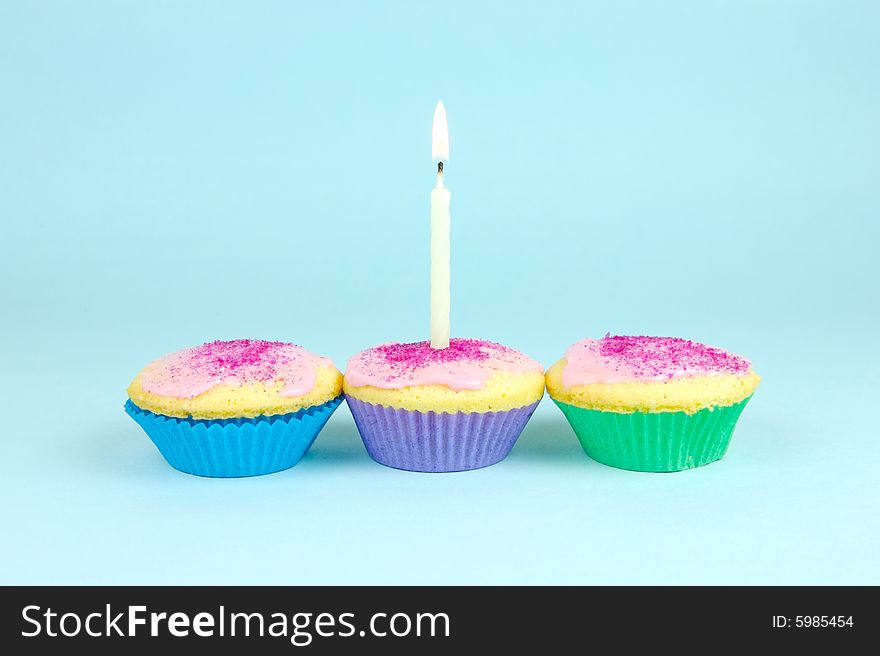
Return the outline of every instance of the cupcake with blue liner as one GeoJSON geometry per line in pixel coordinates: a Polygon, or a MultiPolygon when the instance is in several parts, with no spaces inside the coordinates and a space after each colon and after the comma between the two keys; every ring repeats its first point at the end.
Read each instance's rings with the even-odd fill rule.
{"type": "Polygon", "coordinates": [[[361,352],[349,360],[344,380],[345,397],[369,454],[376,462],[398,469],[423,472],[450,472],[476,469],[495,464],[507,456],[536,408],[545,391],[542,365],[516,350],[491,342],[473,339],[451,339],[448,348],[434,349],[428,342],[384,344],[361,352]]]}
{"type": "Polygon", "coordinates": [[[125,410],[142,428],[171,466],[186,473],[212,477],[239,477],[261,475],[290,468],[300,460],[341,401],[342,375],[328,358],[316,355],[299,346],[290,343],[243,339],[230,341],[217,341],[171,353],[147,365],[134,379],[129,387],[125,410]]]}
{"type": "Polygon", "coordinates": [[[624,469],[652,472],[672,472],[701,466],[722,458],[726,453],[738,418],[760,382],[760,378],[747,359],[720,349],[681,338],[607,335],[601,339],[585,339],[570,346],[564,357],[547,371],[546,380],[548,393],[570,422],[585,452],[598,462],[624,469]]]}

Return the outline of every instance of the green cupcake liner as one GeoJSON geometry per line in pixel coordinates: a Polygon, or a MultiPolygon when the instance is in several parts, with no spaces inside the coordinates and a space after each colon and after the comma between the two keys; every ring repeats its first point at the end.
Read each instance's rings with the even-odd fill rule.
{"type": "Polygon", "coordinates": [[[740,402],[729,406],[704,409],[690,415],[684,412],[624,413],[585,409],[554,400],[570,423],[586,454],[600,463],[623,469],[647,472],[674,472],[706,465],[722,458],[727,450],[737,421],[751,395],[740,402]]]}

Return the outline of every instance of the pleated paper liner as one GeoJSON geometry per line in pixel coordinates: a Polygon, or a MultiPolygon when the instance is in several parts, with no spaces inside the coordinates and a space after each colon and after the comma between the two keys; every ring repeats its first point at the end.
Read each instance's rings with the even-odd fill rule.
{"type": "Polygon", "coordinates": [[[182,419],[160,415],[141,409],[129,400],[125,405],[125,411],[138,423],[172,467],[186,473],[209,477],[245,477],[271,473],[287,469],[297,464],[310,447],[319,433],[342,400],[342,395],[323,404],[303,409],[295,413],[249,419],[211,420],[182,419]]]}
{"type": "Polygon", "coordinates": [[[376,462],[397,469],[421,472],[453,472],[483,468],[501,461],[508,455],[540,401],[514,410],[483,413],[443,413],[410,411],[372,404],[347,396],[347,401],[368,453],[376,462]]]}
{"type": "Polygon", "coordinates": [[[584,409],[554,400],[569,421],[587,455],[601,463],[623,469],[647,472],[673,472],[702,466],[721,459],[727,451],[738,418],[751,396],[740,402],[729,406],[701,410],[689,416],[686,412],[622,413],[584,409]]]}

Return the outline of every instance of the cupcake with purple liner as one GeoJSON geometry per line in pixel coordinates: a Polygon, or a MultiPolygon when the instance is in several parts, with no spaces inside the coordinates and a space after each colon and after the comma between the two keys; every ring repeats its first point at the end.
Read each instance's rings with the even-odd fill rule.
{"type": "Polygon", "coordinates": [[[425,472],[451,472],[475,469],[495,464],[507,456],[543,396],[544,380],[542,365],[516,350],[488,341],[458,338],[450,340],[448,348],[435,349],[427,342],[386,344],[365,350],[350,359],[344,379],[344,392],[356,424],[370,456],[379,463],[398,469],[425,472]]]}
{"type": "Polygon", "coordinates": [[[171,466],[186,473],[212,477],[239,477],[265,474],[289,468],[298,462],[341,401],[342,375],[328,358],[316,355],[297,345],[281,342],[245,339],[212,342],[166,355],[147,365],[134,379],[128,389],[129,399],[124,409],[142,428],[171,466]]]}

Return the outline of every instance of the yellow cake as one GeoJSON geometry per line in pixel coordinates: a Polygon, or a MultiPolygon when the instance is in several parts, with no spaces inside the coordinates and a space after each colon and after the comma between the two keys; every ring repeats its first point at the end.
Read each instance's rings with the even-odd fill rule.
{"type": "Polygon", "coordinates": [[[563,373],[568,361],[563,357],[547,371],[546,380],[547,391],[553,399],[581,408],[620,412],[684,412],[691,414],[705,408],[735,404],[750,396],[758,386],[761,377],[752,370],[742,376],[732,374],[697,376],[689,378],[652,382],[591,383],[566,387],[563,382],[563,373]]]}
{"type": "Polygon", "coordinates": [[[582,408],[624,413],[639,412],[683,412],[692,414],[702,409],[736,404],[752,395],[761,379],[744,359],[710,347],[673,338],[636,338],[610,337],[603,340],[584,340],[574,345],[563,358],[550,367],[546,375],[547,391],[554,400],[582,408]],[[640,346],[633,340],[661,340],[665,341],[641,342],[640,346]]]}
{"type": "Polygon", "coordinates": [[[424,412],[498,412],[529,405],[541,399],[544,392],[543,368],[536,362],[520,353],[493,343],[474,340],[455,340],[448,349],[434,350],[427,343],[383,345],[360,353],[350,360],[344,380],[344,391],[347,396],[369,403],[397,409],[424,412]]]}
{"type": "Polygon", "coordinates": [[[539,400],[544,394],[544,377],[542,373],[534,372],[513,373],[509,372],[496,372],[487,378],[482,388],[455,390],[445,385],[414,385],[398,388],[382,388],[371,385],[353,386],[347,377],[344,382],[344,391],[346,395],[368,403],[399,409],[423,412],[496,412],[526,406],[539,400]]]}
{"type": "Polygon", "coordinates": [[[138,408],[169,417],[201,419],[249,418],[293,413],[305,408],[322,404],[340,396],[342,389],[342,375],[329,359],[315,355],[296,345],[255,340],[236,340],[229,342],[215,342],[170,354],[151,363],[138,373],[128,388],[129,398],[138,408]]]}

